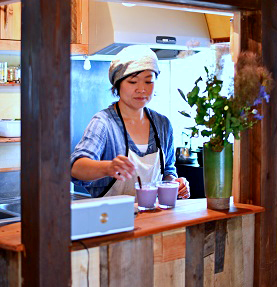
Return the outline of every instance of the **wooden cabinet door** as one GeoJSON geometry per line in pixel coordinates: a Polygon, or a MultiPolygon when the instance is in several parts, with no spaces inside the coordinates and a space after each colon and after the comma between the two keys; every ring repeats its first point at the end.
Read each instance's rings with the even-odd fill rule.
{"type": "Polygon", "coordinates": [[[88,0],[71,0],[71,43],[78,44],[88,44],[88,0]]]}
{"type": "Polygon", "coordinates": [[[21,38],[21,3],[16,3],[12,4],[0,6],[0,39],[11,40],[20,40],[21,38]]]}

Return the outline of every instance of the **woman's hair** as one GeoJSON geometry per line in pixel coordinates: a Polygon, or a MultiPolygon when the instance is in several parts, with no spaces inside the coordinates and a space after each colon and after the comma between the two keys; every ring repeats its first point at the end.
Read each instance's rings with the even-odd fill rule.
{"type": "MultiPolygon", "coordinates": [[[[120,97],[119,90],[120,92],[120,85],[122,81],[131,76],[134,77],[143,72],[145,71],[138,71],[140,72],[135,72],[124,77],[119,80],[113,85],[111,89],[112,95],[116,97],[120,97]]],[[[155,77],[157,80],[158,75],[155,71],[155,77]]]]}

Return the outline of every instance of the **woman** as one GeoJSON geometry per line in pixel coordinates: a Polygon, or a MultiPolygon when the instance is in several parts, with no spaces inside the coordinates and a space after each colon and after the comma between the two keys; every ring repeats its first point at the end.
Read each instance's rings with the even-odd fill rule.
{"type": "Polygon", "coordinates": [[[160,180],[175,180],[179,182],[179,189],[178,196],[185,199],[190,196],[188,183],[185,178],[177,178],[174,153],[172,129],[170,122],[166,117],[145,107],[153,98],[155,81],[159,73],[157,56],[151,49],[143,46],[133,45],[122,50],[111,63],[109,71],[109,77],[113,93],[119,97],[119,101],[95,115],[88,126],[81,140],[77,145],[71,157],[73,183],[84,187],[95,197],[125,194],[135,195],[134,185],[139,175],[142,181],[153,182],[160,180]]]}

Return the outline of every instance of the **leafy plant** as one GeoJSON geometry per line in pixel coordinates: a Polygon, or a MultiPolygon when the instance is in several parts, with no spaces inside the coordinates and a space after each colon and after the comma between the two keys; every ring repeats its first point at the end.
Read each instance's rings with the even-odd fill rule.
{"type": "MultiPolygon", "coordinates": [[[[206,88],[202,94],[198,85],[200,81],[204,81],[200,76],[195,82],[194,88],[186,95],[179,88],[178,90],[183,99],[192,107],[196,106],[195,126],[191,128],[192,132],[192,136],[198,135],[202,126],[201,135],[209,137],[209,142],[205,144],[211,149],[218,152],[222,151],[232,133],[235,139],[240,139],[240,132],[246,129],[251,128],[264,117],[258,111],[259,105],[264,101],[269,102],[269,93],[272,88],[272,78],[269,72],[262,65],[258,56],[251,52],[244,52],[239,55],[235,72],[234,91],[227,97],[220,94],[222,88],[223,82],[214,75],[210,74],[206,66],[205,69],[207,75],[206,88]]],[[[190,114],[186,111],[179,111],[183,116],[190,117],[190,114]]]]}

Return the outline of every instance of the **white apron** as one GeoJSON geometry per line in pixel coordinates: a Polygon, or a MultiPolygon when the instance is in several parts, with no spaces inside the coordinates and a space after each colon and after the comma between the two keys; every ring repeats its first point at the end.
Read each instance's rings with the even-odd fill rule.
{"type": "Polygon", "coordinates": [[[136,167],[137,174],[130,179],[126,179],[126,181],[116,180],[111,187],[103,192],[100,196],[128,195],[136,195],[134,184],[138,181],[137,176],[140,176],[142,182],[154,182],[158,181],[162,179],[162,174],[161,169],[165,170],[164,169],[164,154],[161,148],[159,137],[154,123],[149,114],[147,109],[144,108],[147,116],[154,131],[156,143],[158,148],[157,152],[140,157],[135,153],[128,148],[128,143],[127,132],[117,101],[116,106],[117,112],[120,118],[123,125],[124,130],[124,134],[126,149],[126,156],[128,153],[128,158],[133,162],[136,167]]]}
{"type": "Polygon", "coordinates": [[[162,178],[160,163],[160,159],[159,150],[157,152],[140,157],[135,153],[129,149],[128,152],[128,157],[132,163],[136,166],[136,174],[130,179],[126,179],[126,181],[117,180],[106,194],[105,196],[124,195],[131,195],[135,197],[136,193],[134,185],[138,181],[137,176],[140,176],[142,182],[156,182],[161,180],[162,178]]]}

